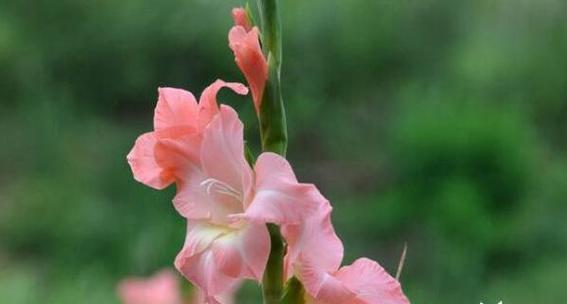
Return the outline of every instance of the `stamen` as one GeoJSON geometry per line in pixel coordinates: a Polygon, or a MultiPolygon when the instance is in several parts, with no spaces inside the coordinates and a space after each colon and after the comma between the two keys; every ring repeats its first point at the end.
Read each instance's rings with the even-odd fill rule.
{"type": "Polygon", "coordinates": [[[214,191],[218,193],[230,196],[238,200],[241,200],[242,194],[229,185],[223,182],[213,178],[208,178],[200,183],[201,186],[206,186],[206,190],[207,194],[211,195],[211,191],[214,191]]]}

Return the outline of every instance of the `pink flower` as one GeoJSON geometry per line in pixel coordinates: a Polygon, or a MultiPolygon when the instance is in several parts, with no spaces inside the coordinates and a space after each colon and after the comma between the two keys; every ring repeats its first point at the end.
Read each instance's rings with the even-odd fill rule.
{"type": "Polygon", "coordinates": [[[248,19],[245,10],[241,8],[237,8],[233,10],[233,14],[235,25],[229,32],[229,45],[234,54],[236,63],[244,75],[251,89],[256,112],[259,113],[265,87],[268,76],[268,66],[267,61],[261,49],[259,38],[259,31],[257,27],[251,27],[248,19]]]}
{"type": "MultiPolygon", "coordinates": [[[[177,165],[187,170],[186,175],[190,177],[179,186],[174,202],[181,214],[189,219],[185,245],[177,257],[175,265],[190,281],[201,288],[211,303],[215,303],[215,296],[220,294],[231,288],[244,278],[260,281],[263,275],[270,249],[270,241],[265,222],[296,225],[302,222],[303,218],[313,213],[312,202],[318,193],[314,186],[298,183],[287,161],[279,155],[272,153],[264,153],[260,155],[253,169],[249,166],[244,157],[243,126],[234,110],[227,106],[221,106],[220,112],[205,129],[199,155],[201,159],[196,162],[190,159],[177,165]]],[[[172,143],[171,149],[180,149],[172,143]]]]}
{"type": "Polygon", "coordinates": [[[246,88],[239,84],[218,81],[204,91],[198,104],[189,92],[176,89],[161,89],[154,120],[155,131],[141,136],[128,156],[135,178],[145,184],[160,189],[174,182],[177,186],[177,193],[173,201],[178,212],[188,220],[185,245],[176,258],[175,265],[184,276],[202,290],[208,302],[215,303],[218,296],[233,288],[242,279],[253,279],[259,281],[263,275],[270,249],[270,241],[265,223],[269,222],[283,225],[298,225],[315,211],[320,194],[313,185],[299,184],[288,162],[282,157],[273,153],[262,153],[252,169],[245,159],[244,152],[243,125],[234,110],[227,106],[218,107],[215,96],[220,87],[226,86],[242,94],[246,93],[246,88]]]}
{"type": "MultiPolygon", "coordinates": [[[[227,83],[221,80],[217,80],[202,93],[199,104],[191,93],[184,90],[172,88],[160,88],[158,102],[155,110],[154,123],[154,131],[140,135],[127,158],[136,180],[156,189],[162,189],[174,182],[178,182],[183,178],[177,170],[174,162],[180,155],[170,154],[168,150],[161,149],[161,142],[165,140],[175,142],[181,145],[186,144],[192,147],[198,147],[201,139],[201,133],[214,116],[219,111],[216,99],[216,95],[221,88],[227,87],[239,94],[247,94],[248,90],[244,85],[237,83],[227,83]]],[[[196,157],[192,150],[185,150],[185,157],[196,157]]]]}
{"type": "Polygon", "coordinates": [[[379,265],[375,262],[365,258],[358,259],[350,266],[339,268],[343,258],[343,244],[337,236],[331,222],[331,208],[329,203],[321,194],[313,201],[318,207],[317,211],[304,222],[298,225],[282,225],[282,234],[288,245],[288,249],[285,259],[285,270],[287,279],[295,274],[303,284],[306,291],[306,303],[323,304],[410,304],[403,293],[399,283],[393,278],[379,265]]]}
{"type": "Polygon", "coordinates": [[[172,272],[168,270],[164,270],[147,279],[139,278],[130,278],[123,281],[119,284],[118,290],[118,294],[123,304],[180,304],[182,303],[180,291],[176,275],[172,272]]]}
{"type": "Polygon", "coordinates": [[[337,271],[332,273],[324,272],[309,264],[304,264],[300,277],[307,291],[306,296],[307,303],[322,304],[410,304],[409,300],[405,296],[398,281],[392,277],[376,262],[366,258],[360,258],[351,265],[342,267],[337,271]]]}
{"type": "Polygon", "coordinates": [[[341,241],[336,234],[331,222],[331,217],[332,207],[328,201],[319,193],[312,202],[316,208],[316,212],[302,223],[298,225],[283,225],[281,230],[288,247],[287,253],[285,257],[285,269],[286,277],[289,278],[301,269],[301,264],[305,261],[310,261],[311,266],[326,272],[332,272],[337,270],[342,262],[344,249],[341,241]]]}

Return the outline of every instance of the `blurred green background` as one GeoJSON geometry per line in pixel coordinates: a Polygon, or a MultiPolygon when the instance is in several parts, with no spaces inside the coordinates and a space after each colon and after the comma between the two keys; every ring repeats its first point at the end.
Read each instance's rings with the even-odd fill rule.
{"type": "MultiPolygon", "coordinates": [[[[509,1],[281,0],[284,28],[284,89],[291,138],[289,156],[301,180],[316,183],[334,205],[334,224],[346,247],[345,264],[362,255],[376,259],[394,274],[405,241],[409,246],[402,282],[412,303],[440,304],[459,303],[567,303],[567,152],[567,41],[566,2],[558,0],[509,1]]],[[[0,7],[0,303],[117,303],[114,284],[126,275],[146,275],[171,264],[183,242],[185,225],[170,203],[174,189],[158,192],[133,181],[125,157],[138,135],[151,129],[158,86],[184,87],[197,94],[217,78],[243,82],[227,44],[231,8],[243,1],[209,0],[115,1],[105,0],[1,0],[0,7]]],[[[220,99],[236,107],[247,124],[247,140],[257,144],[255,117],[249,100],[223,91],[220,99]]],[[[241,291],[239,303],[255,303],[253,284],[241,291]]]]}

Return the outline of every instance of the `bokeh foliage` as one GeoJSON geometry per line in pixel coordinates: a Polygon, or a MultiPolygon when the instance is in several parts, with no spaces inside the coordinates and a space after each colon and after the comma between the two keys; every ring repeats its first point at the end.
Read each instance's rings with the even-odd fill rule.
{"type": "MultiPolygon", "coordinates": [[[[301,180],[316,183],[333,202],[335,227],[345,243],[347,264],[360,255],[377,259],[393,274],[405,241],[410,246],[402,280],[413,303],[559,303],[567,302],[567,292],[561,283],[567,281],[567,189],[567,58],[567,23],[563,20],[567,4],[558,0],[488,1],[455,1],[287,0],[282,2],[284,33],[283,84],[291,138],[289,156],[301,180]]],[[[158,86],[182,87],[197,93],[217,78],[242,81],[227,44],[231,8],[240,1],[200,0],[124,1],[5,1],[0,2],[0,263],[0,298],[12,303],[116,303],[114,285],[124,275],[145,275],[170,264],[183,242],[185,224],[169,203],[175,189],[157,192],[134,182],[124,158],[138,134],[150,130],[158,86]]],[[[238,108],[247,124],[247,140],[257,145],[257,127],[250,101],[222,92],[221,99],[238,108]]],[[[251,303],[249,285],[241,295],[244,303],[251,303]]]]}

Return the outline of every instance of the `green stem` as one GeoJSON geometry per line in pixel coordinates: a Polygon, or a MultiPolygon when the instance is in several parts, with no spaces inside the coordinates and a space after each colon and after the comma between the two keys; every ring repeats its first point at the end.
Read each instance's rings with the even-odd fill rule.
{"type": "MultiPolygon", "coordinates": [[[[281,90],[281,84],[280,80],[282,56],[281,39],[281,28],[278,10],[278,0],[257,0],[261,21],[264,53],[268,59],[269,73],[263,96],[259,115],[262,150],[272,152],[285,156],[287,147],[287,128],[285,110],[281,90]]],[[[284,280],[283,265],[285,250],[284,242],[279,227],[273,224],[268,224],[271,243],[271,249],[262,283],[263,295],[265,304],[280,304],[282,297],[284,280]]]]}
{"type": "Polygon", "coordinates": [[[285,111],[281,90],[281,84],[280,77],[281,73],[282,53],[281,24],[278,12],[278,0],[257,0],[261,19],[264,52],[268,59],[268,79],[265,88],[260,109],[260,127],[263,150],[277,153],[285,157],[287,147],[287,127],[285,111]]]}
{"type": "Polygon", "coordinates": [[[263,151],[270,151],[285,156],[287,148],[287,127],[285,111],[281,93],[280,78],[274,63],[271,56],[268,58],[269,66],[269,77],[265,89],[259,115],[261,136],[263,151]]]}
{"type": "Polygon", "coordinates": [[[263,45],[266,53],[270,53],[275,57],[277,66],[281,66],[282,53],[281,36],[281,23],[278,10],[278,0],[257,0],[257,2],[260,14],[263,37],[263,45]]]}
{"type": "Polygon", "coordinates": [[[262,289],[264,301],[265,304],[279,304],[282,297],[283,282],[284,276],[283,272],[284,252],[285,250],[280,231],[278,226],[273,224],[268,224],[268,228],[271,242],[271,249],[265,273],[263,279],[262,289]]]}

